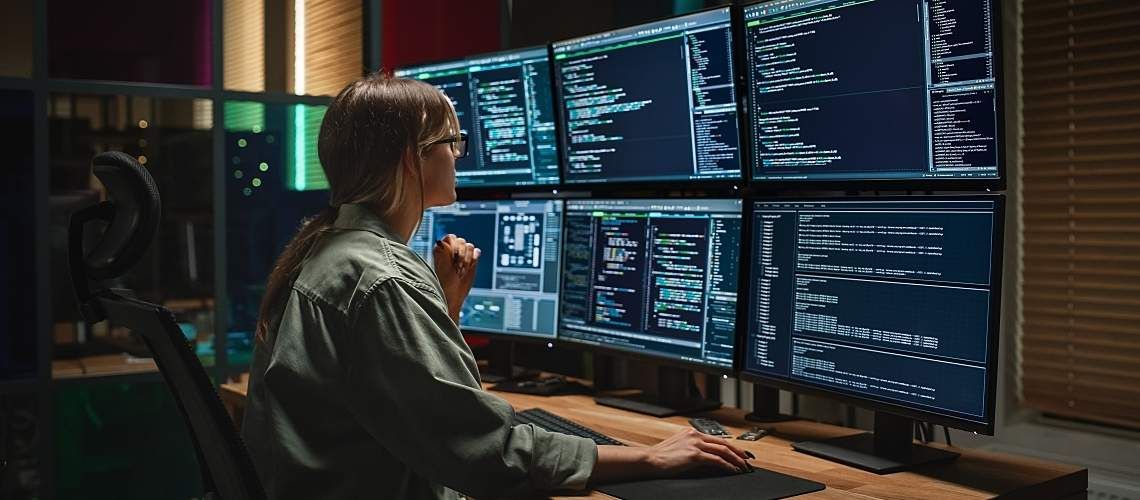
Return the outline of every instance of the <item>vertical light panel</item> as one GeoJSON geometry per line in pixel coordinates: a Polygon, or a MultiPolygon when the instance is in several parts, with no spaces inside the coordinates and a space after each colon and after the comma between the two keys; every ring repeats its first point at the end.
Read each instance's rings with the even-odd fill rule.
{"type": "MultiPolygon", "coordinates": [[[[306,69],[305,60],[305,0],[294,0],[294,93],[302,96],[305,92],[306,69]]],[[[305,162],[305,154],[306,146],[304,138],[305,109],[303,105],[296,105],[294,109],[294,127],[295,131],[293,135],[294,145],[294,175],[293,182],[295,190],[302,191],[306,189],[305,171],[307,166],[305,162]]]]}
{"type": "Polygon", "coordinates": [[[305,12],[305,0],[294,0],[294,49],[293,53],[294,57],[294,92],[298,95],[305,95],[306,71],[305,57],[306,47],[305,12]]]}

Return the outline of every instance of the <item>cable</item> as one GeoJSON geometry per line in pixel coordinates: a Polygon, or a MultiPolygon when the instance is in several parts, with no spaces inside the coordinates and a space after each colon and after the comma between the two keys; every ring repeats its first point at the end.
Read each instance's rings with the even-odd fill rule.
{"type": "Polygon", "coordinates": [[[948,427],[944,425],[943,424],[944,434],[947,446],[952,446],[950,433],[948,427]]]}

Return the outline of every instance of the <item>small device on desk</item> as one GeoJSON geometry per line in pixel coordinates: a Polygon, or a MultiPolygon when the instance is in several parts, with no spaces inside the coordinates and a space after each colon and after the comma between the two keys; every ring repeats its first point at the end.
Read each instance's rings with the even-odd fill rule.
{"type": "Polygon", "coordinates": [[[731,436],[717,421],[706,418],[698,417],[689,419],[689,423],[700,432],[708,435],[719,436],[731,436]]]}
{"type": "Polygon", "coordinates": [[[756,441],[765,436],[768,435],[768,430],[759,427],[755,427],[750,430],[740,435],[735,439],[741,440],[752,441],[756,441]]]}

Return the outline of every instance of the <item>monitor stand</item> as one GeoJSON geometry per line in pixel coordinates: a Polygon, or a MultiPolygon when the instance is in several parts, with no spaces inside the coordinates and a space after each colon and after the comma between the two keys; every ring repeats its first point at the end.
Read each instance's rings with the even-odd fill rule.
{"type": "Polygon", "coordinates": [[[516,366],[515,342],[511,341],[498,342],[493,342],[488,347],[488,369],[480,372],[480,377],[483,382],[494,383],[489,389],[496,391],[546,396],[580,394],[591,394],[594,390],[577,382],[567,380],[563,377],[558,375],[543,377],[538,370],[527,369],[516,366]]]}
{"type": "Polygon", "coordinates": [[[875,412],[875,433],[864,433],[848,436],[823,440],[794,443],[793,450],[827,459],[880,474],[885,474],[907,470],[926,464],[953,461],[960,454],[914,443],[914,420],[885,412],[875,412]]]}
{"type": "Polygon", "coordinates": [[[703,399],[696,390],[691,371],[670,367],[658,367],[658,390],[656,394],[643,394],[632,396],[608,397],[595,397],[596,404],[632,411],[658,417],[665,417],[682,414],[688,414],[714,410],[722,406],[719,401],[703,399]]]}
{"type": "Polygon", "coordinates": [[[753,392],[752,403],[753,411],[745,416],[745,419],[753,422],[772,423],[799,420],[799,418],[793,415],[783,414],[779,412],[779,390],[774,388],[763,386],[753,382],[753,392]]]}
{"type": "Polygon", "coordinates": [[[537,378],[540,373],[536,370],[526,369],[516,366],[515,361],[514,341],[493,341],[486,347],[486,353],[488,365],[486,370],[480,370],[480,378],[483,383],[496,383],[519,380],[531,380],[537,378]]]}

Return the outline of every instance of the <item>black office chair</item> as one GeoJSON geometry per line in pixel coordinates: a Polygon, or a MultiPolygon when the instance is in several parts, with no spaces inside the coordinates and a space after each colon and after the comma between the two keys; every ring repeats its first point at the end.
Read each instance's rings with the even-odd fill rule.
{"type": "Polygon", "coordinates": [[[72,279],[82,313],[90,325],[108,319],[115,325],[128,328],[145,341],[191,432],[202,474],[207,499],[263,499],[265,494],[246,449],[219,398],[209,377],[178,326],[172,313],[162,306],[137,300],[129,290],[107,288],[101,283],[121,276],[141,258],[154,237],[160,219],[161,201],[152,177],[132,156],[119,152],[104,152],[93,159],[93,171],[107,189],[109,200],[89,207],[72,216],[69,228],[69,261],[72,279]],[[105,228],[96,244],[90,249],[84,248],[84,232],[87,225],[99,220],[105,228]]]}

